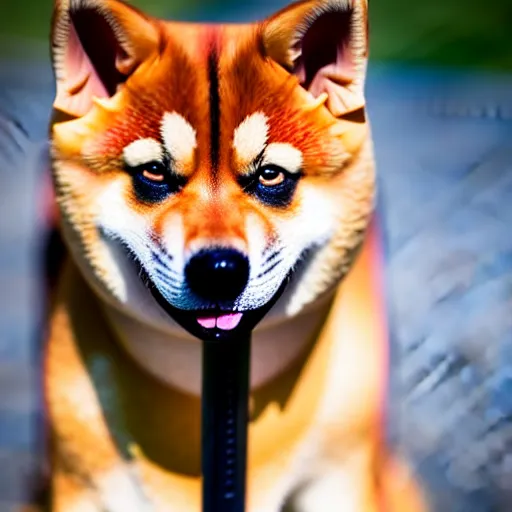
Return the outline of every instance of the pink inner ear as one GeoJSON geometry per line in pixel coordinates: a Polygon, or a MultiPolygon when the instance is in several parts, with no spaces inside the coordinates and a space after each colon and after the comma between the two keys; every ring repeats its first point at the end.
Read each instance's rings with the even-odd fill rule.
{"type": "Polygon", "coordinates": [[[109,97],[114,94],[119,83],[123,82],[124,76],[117,70],[116,63],[126,57],[115,36],[112,29],[103,16],[92,9],[81,9],[71,13],[69,33],[63,61],[65,81],[60,84],[55,107],[77,116],[82,116],[91,109],[93,96],[100,97],[109,97]]]}
{"type": "Polygon", "coordinates": [[[313,22],[304,35],[300,43],[300,55],[296,62],[295,72],[301,83],[313,96],[317,97],[326,92],[329,97],[328,102],[330,109],[338,115],[350,108],[347,102],[345,87],[356,79],[357,73],[353,53],[350,46],[352,11],[337,11],[322,14],[313,22]]]}

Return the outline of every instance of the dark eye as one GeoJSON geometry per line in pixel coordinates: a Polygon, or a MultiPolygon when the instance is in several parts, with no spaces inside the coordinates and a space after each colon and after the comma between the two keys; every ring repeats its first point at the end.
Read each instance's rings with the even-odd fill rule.
{"type": "Polygon", "coordinates": [[[179,191],[184,184],[184,179],[178,176],[171,171],[166,163],[154,161],[140,165],[129,170],[132,176],[135,193],[138,199],[145,202],[158,202],[163,200],[171,194],[179,191]]]}
{"type": "Polygon", "coordinates": [[[285,173],[282,169],[276,166],[265,166],[260,169],[258,175],[259,183],[264,186],[269,187],[275,186],[279,185],[284,182],[286,178],[285,173]]]}
{"type": "Polygon", "coordinates": [[[261,202],[274,207],[285,207],[291,203],[298,181],[300,177],[300,173],[290,173],[277,165],[263,164],[250,176],[245,177],[240,180],[240,184],[246,192],[258,198],[261,202]]]}

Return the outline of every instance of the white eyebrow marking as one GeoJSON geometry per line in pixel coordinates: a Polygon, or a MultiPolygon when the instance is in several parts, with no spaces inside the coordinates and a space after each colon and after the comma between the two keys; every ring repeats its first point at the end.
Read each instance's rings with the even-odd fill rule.
{"type": "Polygon", "coordinates": [[[291,173],[297,173],[302,169],[303,163],[303,157],[301,151],[288,143],[271,143],[266,148],[262,163],[265,164],[271,164],[279,166],[291,173]]]}
{"type": "Polygon", "coordinates": [[[165,113],[162,120],[161,129],[161,134],[166,148],[170,156],[176,163],[178,170],[191,161],[197,146],[196,132],[194,128],[187,122],[185,118],[176,112],[165,113]]]}
{"type": "Polygon", "coordinates": [[[268,118],[263,112],[256,112],[246,117],[234,131],[233,145],[238,165],[244,167],[252,163],[265,148],[268,138],[268,118]]]}
{"type": "Polygon", "coordinates": [[[149,163],[149,162],[156,161],[161,162],[163,159],[163,151],[159,142],[151,138],[145,138],[136,140],[125,147],[123,151],[123,156],[127,165],[134,167],[149,163]]]}

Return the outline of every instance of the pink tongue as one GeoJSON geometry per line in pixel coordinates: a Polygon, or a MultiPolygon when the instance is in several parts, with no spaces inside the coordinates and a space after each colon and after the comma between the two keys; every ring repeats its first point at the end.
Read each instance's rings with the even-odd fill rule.
{"type": "Polygon", "coordinates": [[[197,318],[198,323],[203,327],[209,329],[214,328],[216,324],[216,317],[206,317],[202,318],[197,318]]]}
{"type": "Polygon", "coordinates": [[[205,328],[209,329],[213,328],[217,326],[220,330],[231,330],[236,328],[242,318],[243,314],[241,313],[234,313],[230,314],[227,314],[216,317],[198,317],[197,320],[200,325],[205,328]]]}
{"type": "Polygon", "coordinates": [[[241,313],[235,313],[223,315],[217,318],[217,327],[222,330],[231,330],[236,328],[242,318],[243,314],[241,313]]]}

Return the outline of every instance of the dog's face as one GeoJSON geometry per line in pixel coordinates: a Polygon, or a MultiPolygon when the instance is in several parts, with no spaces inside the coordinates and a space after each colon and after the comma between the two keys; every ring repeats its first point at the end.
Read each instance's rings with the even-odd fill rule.
{"type": "Polygon", "coordinates": [[[56,0],[52,48],[57,85],[52,132],[53,169],[64,222],[64,232],[82,269],[104,296],[133,315],[151,321],[151,315],[165,311],[196,337],[228,337],[255,323],[279,295],[292,275],[291,285],[282,300],[284,315],[294,315],[338,282],[348,270],[371,216],[374,194],[374,167],[363,93],[367,51],[367,23],[366,0],[314,0],[297,3],[258,24],[242,26],[213,26],[170,23],[152,19],[116,0],[56,0]]]}

